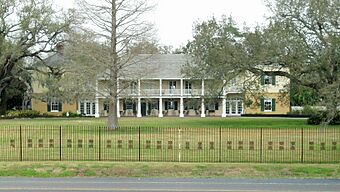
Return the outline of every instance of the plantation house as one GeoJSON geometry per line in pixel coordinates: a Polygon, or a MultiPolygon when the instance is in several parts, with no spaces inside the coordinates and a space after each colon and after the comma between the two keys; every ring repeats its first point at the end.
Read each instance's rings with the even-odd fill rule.
{"type": "MultiPolygon", "coordinates": [[[[131,61],[131,65],[123,71],[125,77],[120,79],[118,85],[119,98],[117,104],[119,117],[128,116],[142,117],[151,116],[159,117],[174,116],[182,117],[191,116],[198,116],[202,117],[211,116],[218,116],[222,117],[233,116],[239,116],[242,114],[286,114],[290,110],[288,95],[282,96],[281,92],[285,91],[286,87],[289,83],[289,79],[279,76],[267,76],[257,77],[250,75],[242,77],[238,77],[228,82],[205,79],[194,80],[183,77],[181,70],[182,66],[188,62],[188,56],[180,54],[168,54],[166,55],[140,55],[138,60],[131,61]],[[212,98],[211,89],[212,82],[220,83],[225,85],[218,96],[212,98]],[[249,79],[253,79],[256,94],[250,91],[244,91],[245,82],[250,82],[249,79]],[[259,97],[252,97],[255,95],[259,97]]],[[[42,101],[38,99],[32,99],[32,109],[45,113],[59,115],[63,112],[76,112],[88,116],[94,116],[96,117],[107,116],[109,108],[108,107],[106,87],[107,80],[104,75],[99,77],[96,83],[96,92],[95,97],[82,100],[72,103],[62,103],[57,100],[52,98],[48,101],[42,101]]],[[[34,85],[35,94],[41,93],[42,91],[39,85],[34,85]]],[[[267,70],[276,70],[273,67],[267,70]]]]}

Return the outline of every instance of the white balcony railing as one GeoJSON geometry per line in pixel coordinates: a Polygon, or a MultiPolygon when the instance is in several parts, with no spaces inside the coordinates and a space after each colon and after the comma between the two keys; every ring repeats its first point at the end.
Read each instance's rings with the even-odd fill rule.
{"type": "Polygon", "coordinates": [[[163,95],[180,95],[181,94],[181,90],[179,89],[163,89],[162,92],[163,95]]]}
{"type": "Polygon", "coordinates": [[[183,92],[184,95],[202,95],[202,89],[184,89],[183,92]]]}

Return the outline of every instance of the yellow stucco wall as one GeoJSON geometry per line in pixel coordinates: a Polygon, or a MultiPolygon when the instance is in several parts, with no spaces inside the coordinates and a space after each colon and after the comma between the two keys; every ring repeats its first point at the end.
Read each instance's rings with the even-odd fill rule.
{"type": "Polygon", "coordinates": [[[276,107],[275,111],[271,112],[265,112],[261,111],[261,107],[259,103],[259,98],[257,103],[256,103],[254,98],[251,98],[248,94],[246,97],[251,100],[253,101],[253,105],[249,106],[245,106],[245,114],[287,114],[290,110],[289,97],[288,95],[283,98],[281,94],[277,93],[267,93],[262,96],[265,98],[275,99],[276,101],[276,107]]]}
{"type": "Polygon", "coordinates": [[[41,114],[46,113],[50,115],[61,116],[63,112],[71,112],[76,113],[77,111],[77,106],[75,102],[73,103],[63,103],[62,107],[62,111],[60,112],[47,112],[47,103],[37,99],[32,99],[32,109],[40,112],[41,114]]]}

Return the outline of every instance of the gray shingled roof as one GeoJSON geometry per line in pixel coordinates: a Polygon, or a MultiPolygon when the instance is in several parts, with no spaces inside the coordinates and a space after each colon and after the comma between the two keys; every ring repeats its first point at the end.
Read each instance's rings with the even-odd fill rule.
{"type": "Polygon", "coordinates": [[[132,59],[129,66],[123,71],[122,77],[125,78],[178,78],[182,77],[181,72],[182,66],[188,62],[188,56],[183,54],[156,54],[152,55],[146,54],[142,54],[132,59]]]}
{"type": "MultiPolygon", "coordinates": [[[[136,56],[129,61],[127,65],[120,72],[120,78],[178,78],[182,77],[181,70],[182,66],[188,62],[188,56],[183,54],[142,54],[137,56],[136,56]]],[[[62,53],[57,52],[46,59],[45,61],[47,65],[53,67],[57,67],[62,65],[64,61],[64,57],[62,53]]]]}
{"type": "Polygon", "coordinates": [[[64,55],[62,53],[58,52],[57,52],[53,54],[52,55],[45,59],[45,62],[48,66],[53,67],[58,67],[63,65],[64,61],[64,55]]]}

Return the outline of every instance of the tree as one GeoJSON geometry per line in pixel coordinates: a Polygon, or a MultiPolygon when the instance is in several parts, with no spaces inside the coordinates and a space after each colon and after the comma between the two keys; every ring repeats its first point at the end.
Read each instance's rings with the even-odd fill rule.
{"type": "Polygon", "coordinates": [[[93,77],[98,77],[98,75],[107,79],[106,89],[108,93],[107,97],[109,101],[109,108],[108,121],[107,125],[109,129],[114,129],[118,126],[117,109],[118,86],[119,78],[126,76],[126,68],[131,65],[131,61],[138,52],[130,50],[131,47],[141,41],[145,41],[148,37],[152,36],[152,25],[149,23],[143,20],[142,15],[151,10],[152,10],[153,6],[149,6],[146,0],[103,0],[99,1],[79,0],[78,3],[81,12],[88,22],[86,28],[82,28],[85,32],[82,37],[86,37],[86,34],[91,34],[89,39],[93,40],[92,42],[82,38],[84,41],[86,46],[80,46],[78,52],[81,55],[86,55],[86,58],[90,58],[92,63],[92,69],[88,68],[90,70],[98,73],[93,77]],[[82,51],[80,47],[84,48],[82,51]]]}
{"type": "Polygon", "coordinates": [[[0,84],[0,95],[2,95],[6,88],[8,88],[13,81],[18,81],[25,85],[29,91],[31,89],[30,85],[25,78],[22,77],[21,73],[17,73],[15,72],[25,70],[30,67],[27,61],[32,61],[32,59],[42,60],[46,53],[52,52],[55,45],[59,42],[63,41],[63,33],[68,30],[73,20],[71,13],[63,14],[52,9],[52,4],[47,0],[0,0],[0,84]]]}
{"type": "MultiPolygon", "coordinates": [[[[340,2],[337,0],[312,0],[308,1],[286,0],[269,1],[269,7],[272,11],[273,15],[269,20],[269,25],[258,27],[253,31],[245,30],[240,32],[232,22],[227,22],[225,18],[219,23],[214,19],[195,26],[194,40],[188,44],[186,50],[195,58],[196,66],[196,71],[200,70],[208,76],[213,77],[225,78],[242,73],[249,72],[258,76],[265,74],[288,77],[291,81],[309,89],[317,98],[321,98],[319,103],[327,108],[330,119],[335,115],[337,106],[339,106],[340,98],[339,66],[340,50],[340,28],[339,24],[340,12],[340,2]],[[282,70],[264,71],[262,66],[274,66],[278,69],[290,69],[288,70],[282,70]]],[[[186,70],[189,76],[194,74],[190,70],[186,70]]],[[[250,87],[255,83],[249,83],[250,87]]]]}

